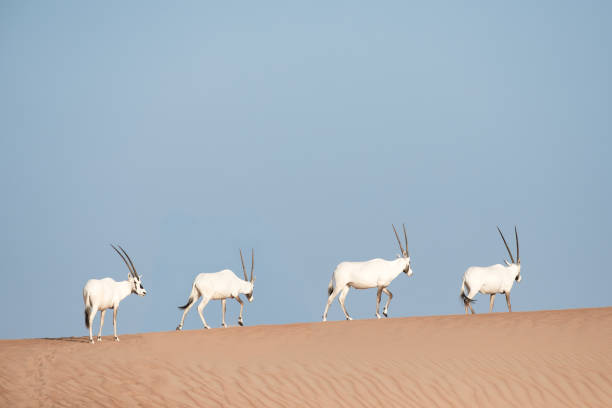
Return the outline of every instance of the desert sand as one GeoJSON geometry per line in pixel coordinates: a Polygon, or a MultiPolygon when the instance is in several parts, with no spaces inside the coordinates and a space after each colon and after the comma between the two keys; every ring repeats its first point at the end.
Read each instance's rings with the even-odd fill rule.
{"type": "Polygon", "coordinates": [[[123,335],[117,344],[109,336],[93,346],[83,337],[0,341],[0,406],[165,406],[350,407],[473,406],[526,407],[612,407],[612,307],[591,309],[399,318],[277,325],[123,335]]]}

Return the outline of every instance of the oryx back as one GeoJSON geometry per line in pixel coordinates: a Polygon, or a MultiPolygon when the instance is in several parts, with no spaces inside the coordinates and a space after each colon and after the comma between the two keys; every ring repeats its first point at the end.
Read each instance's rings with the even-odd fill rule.
{"type": "Polygon", "coordinates": [[[509,282],[512,285],[513,279],[508,280],[506,269],[501,263],[487,267],[470,267],[465,273],[464,278],[468,285],[473,288],[479,288],[479,292],[485,294],[502,293],[511,288],[507,287],[509,282]]]}
{"type": "Polygon", "coordinates": [[[197,276],[195,282],[195,286],[198,291],[200,296],[203,296],[212,300],[218,300],[238,296],[239,291],[238,290],[245,281],[239,278],[229,269],[226,269],[221,271],[213,273],[202,273],[197,276]]]}
{"type": "MultiPolygon", "coordinates": [[[[86,302],[85,295],[87,293],[89,297],[89,302],[95,302],[98,310],[104,310],[110,308],[112,308],[116,301],[116,290],[117,282],[111,278],[106,278],[102,279],[92,279],[87,282],[84,288],[84,299],[86,302]]],[[[89,303],[91,307],[93,304],[89,303]]]]}
{"type": "Polygon", "coordinates": [[[389,267],[389,261],[378,258],[362,262],[343,262],[338,265],[334,273],[336,285],[341,287],[346,285],[358,289],[368,289],[388,285],[397,274],[389,267]]]}

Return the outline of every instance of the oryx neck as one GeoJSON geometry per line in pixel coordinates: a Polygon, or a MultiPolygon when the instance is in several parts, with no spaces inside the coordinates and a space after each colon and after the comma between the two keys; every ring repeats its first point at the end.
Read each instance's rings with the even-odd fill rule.
{"type": "Polygon", "coordinates": [[[395,260],[393,261],[399,264],[404,265],[408,263],[409,259],[410,258],[408,258],[401,256],[395,260]]]}
{"type": "Polygon", "coordinates": [[[132,293],[137,293],[134,289],[134,285],[128,280],[123,280],[125,281],[117,282],[119,297],[119,299],[123,299],[132,293]]]}
{"type": "Polygon", "coordinates": [[[240,293],[245,294],[250,293],[252,290],[253,285],[252,284],[250,281],[241,280],[240,291],[240,293]]]}

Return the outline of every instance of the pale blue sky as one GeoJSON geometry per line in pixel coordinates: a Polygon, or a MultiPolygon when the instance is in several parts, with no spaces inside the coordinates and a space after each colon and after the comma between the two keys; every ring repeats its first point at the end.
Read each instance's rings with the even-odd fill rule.
{"type": "MultiPolygon", "coordinates": [[[[395,295],[389,311],[393,317],[463,313],[458,297],[461,277],[467,266],[502,262],[506,252],[494,226],[499,224],[509,238],[515,223],[520,229],[523,281],[511,292],[515,311],[612,305],[609,259],[612,113],[611,2],[472,2],[467,6],[452,2],[314,2],[304,6],[282,2],[183,2],[176,4],[145,2],[42,2],[4,1],[0,3],[0,285],[1,338],[46,337],[84,335],[82,287],[90,277],[124,279],[128,271],[108,243],[120,243],[133,258],[149,293],[146,298],[127,297],[119,311],[119,334],[175,329],[196,273],[240,268],[238,249],[256,248],[255,301],[244,308],[246,325],[320,321],[331,273],[339,261],[395,257],[398,251],[390,223],[407,223],[414,276],[399,276],[389,288],[395,295]]],[[[373,318],[376,291],[351,291],[346,304],[354,318],[373,318]]],[[[215,301],[205,311],[209,324],[220,325],[220,304],[215,301]]],[[[202,328],[194,309],[186,320],[185,329],[202,328]]],[[[238,304],[228,303],[228,322],[236,323],[238,304]]],[[[478,312],[486,312],[488,299],[479,294],[478,312]]],[[[329,319],[343,317],[335,301],[329,319]]],[[[497,299],[496,311],[505,311],[505,300],[497,299]]],[[[112,322],[107,320],[105,334],[112,333],[112,322]]]]}

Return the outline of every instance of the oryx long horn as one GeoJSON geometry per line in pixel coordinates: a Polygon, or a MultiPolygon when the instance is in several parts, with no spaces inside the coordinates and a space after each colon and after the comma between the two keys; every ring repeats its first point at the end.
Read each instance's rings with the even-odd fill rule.
{"type": "Polygon", "coordinates": [[[110,244],[113,249],[119,254],[124,261],[130,272],[130,275],[131,273],[133,277],[134,276],[131,268],[126,259],[120,251],[112,244],[110,244]]]}
{"type": "Polygon", "coordinates": [[[118,245],[122,252],[125,254],[129,261],[131,265],[132,269],[132,271],[135,277],[139,279],[139,277],[136,271],[136,269],[131,259],[125,250],[119,245],[118,245]]]}
{"type": "Polygon", "coordinates": [[[517,263],[520,264],[519,246],[519,242],[517,230],[517,228],[515,225],[515,231],[516,247],[517,255],[516,253],[517,259],[517,263]]]}
{"type": "Polygon", "coordinates": [[[405,224],[403,224],[404,235],[405,239],[405,248],[406,254],[409,258],[408,244],[407,239],[407,235],[405,227],[405,224]]]}
{"type": "Polygon", "coordinates": [[[244,263],[243,256],[240,248],[240,254],[242,266],[243,271],[244,275],[244,280],[247,281],[248,279],[245,266],[244,263]]]}
{"type": "Polygon", "coordinates": [[[509,254],[510,258],[513,264],[514,263],[515,263],[514,259],[506,241],[499,227],[497,227],[498,230],[501,236],[507,250],[509,254]]]}
{"type": "Polygon", "coordinates": [[[392,225],[393,229],[400,248],[400,250],[403,256],[404,251],[402,247],[401,240],[400,242],[399,236],[393,224],[392,225]]]}
{"type": "Polygon", "coordinates": [[[254,274],[253,276],[254,266],[254,249],[252,249],[252,259],[251,274],[250,281],[253,282],[253,278],[254,274]]]}

